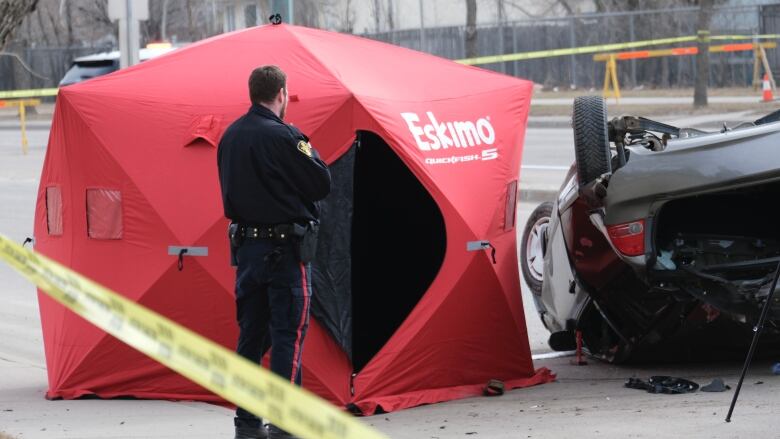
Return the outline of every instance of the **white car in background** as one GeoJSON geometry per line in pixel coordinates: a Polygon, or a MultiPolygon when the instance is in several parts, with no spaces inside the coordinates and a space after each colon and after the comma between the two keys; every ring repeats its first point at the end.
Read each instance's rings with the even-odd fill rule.
{"type": "MultiPolygon", "coordinates": [[[[95,77],[104,75],[118,70],[120,65],[119,59],[120,55],[120,51],[112,51],[84,56],[74,59],[69,69],[59,83],[60,87],[84,81],[95,77]]],[[[142,62],[169,52],[176,49],[168,43],[158,43],[156,44],[151,44],[139,51],[139,60],[142,62]]]]}

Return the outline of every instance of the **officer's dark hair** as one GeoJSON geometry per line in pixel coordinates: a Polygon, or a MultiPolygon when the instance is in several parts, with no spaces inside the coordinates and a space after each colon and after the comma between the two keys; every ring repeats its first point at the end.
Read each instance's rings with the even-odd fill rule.
{"type": "Polygon", "coordinates": [[[272,65],[264,65],[253,70],[248,80],[250,99],[252,103],[267,103],[272,102],[282,88],[286,88],[286,75],[278,66],[272,65]]]}

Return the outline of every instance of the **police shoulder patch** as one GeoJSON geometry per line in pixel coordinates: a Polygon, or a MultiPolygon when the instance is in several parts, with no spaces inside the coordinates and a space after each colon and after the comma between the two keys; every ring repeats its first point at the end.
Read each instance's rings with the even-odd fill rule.
{"type": "Polygon", "coordinates": [[[311,158],[312,157],[311,144],[303,140],[300,140],[297,145],[297,149],[304,154],[311,158]]]}

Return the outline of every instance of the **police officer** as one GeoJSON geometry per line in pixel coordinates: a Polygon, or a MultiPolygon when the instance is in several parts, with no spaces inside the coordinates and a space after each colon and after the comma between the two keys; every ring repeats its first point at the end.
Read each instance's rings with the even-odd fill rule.
{"type": "MultiPolygon", "coordinates": [[[[248,112],[233,123],[225,132],[218,148],[217,157],[224,213],[232,222],[230,227],[232,258],[237,268],[235,289],[237,316],[240,331],[237,353],[258,364],[265,351],[266,337],[270,334],[271,352],[271,371],[297,385],[301,385],[301,358],[312,297],[310,259],[312,237],[319,219],[319,201],[329,193],[331,182],[329,170],[305,136],[296,128],[283,122],[288,100],[286,74],[277,66],[267,65],[254,69],[249,78],[249,93],[252,104],[248,112]]],[[[260,419],[239,407],[235,417],[236,439],[263,438],[293,438],[289,434],[271,424],[266,431],[260,419]]]]}

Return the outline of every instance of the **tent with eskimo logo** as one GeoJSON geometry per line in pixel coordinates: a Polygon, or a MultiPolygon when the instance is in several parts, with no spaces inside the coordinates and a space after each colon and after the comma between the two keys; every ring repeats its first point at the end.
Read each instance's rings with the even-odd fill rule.
{"type": "MultiPolygon", "coordinates": [[[[275,63],[287,72],[290,97],[287,120],[306,133],[333,171],[334,189],[323,204],[318,259],[314,266],[313,316],[303,355],[304,386],[340,406],[351,406],[367,414],[476,395],[490,378],[503,380],[511,389],[551,380],[548,370],[533,370],[521,301],[516,253],[515,209],[519,167],[532,83],[394,46],[352,36],[292,26],[261,26],[212,38],[134,67],[60,89],[38,196],[35,224],[36,249],[81,273],[231,349],[237,338],[233,282],[216,169],[216,147],[225,128],[248,109],[247,77],[254,67],[275,63]],[[178,269],[180,246],[188,249],[178,269]]],[[[39,295],[51,399],[86,396],[219,400],[212,394],[90,325],[43,295],[39,295]]]]}

